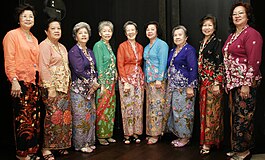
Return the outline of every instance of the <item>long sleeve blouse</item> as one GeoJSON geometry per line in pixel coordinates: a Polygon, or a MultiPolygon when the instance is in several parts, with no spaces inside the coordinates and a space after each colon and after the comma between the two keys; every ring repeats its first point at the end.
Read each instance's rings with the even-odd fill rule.
{"type": "Polygon", "coordinates": [[[183,88],[190,87],[195,88],[197,87],[198,79],[197,80],[198,74],[198,63],[195,48],[188,44],[187,44],[177,53],[179,54],[175,55],[176,47],[172,49],[171,50],[169,54],[168,63],[168,77],[169,89],[173,90],[179,88],[183,88]]]}
{"type": "Polygon", "coordinates": [[[222,43],[221,39],[218,38],[214,35],[212,35],[205,44],[202,40],[200,43],[199,55],[198,62],[199,74],[201,83],[208,86],[214,84],[214,83],[218,83],[222,86],[224,79],[224,67],[222,49],[223,44],[222,43]]]}
{"type": "Polygon", "coordinates": [[[36,71],[38,71],[39,64],[38,60],[39,56],[39,51],[38,40],[30,33],[32,40],[31,42],[26,40],[26,37],[24,32],[21,28],[17,28],[8,32],[5,36],[3,40],[3,44],[5,64],[5,71],[8,79],[12,82],[12,78],[16,78],[20,81],[28,82],[36,84],[35,83],[36,77],[36,71]]]}
{"type": "Polygon", "coordinates": [[[226,87],[230,90],[237,87],[244,85],[252,86],[256,81],[261,79],[261,75],[259,67],[260,67],[262,55],[262,49],[263,41],[262,37],[259,32],[258,32],[253,28],[248,26],[237,36],[232,33],[228,36],[228,38],[225,43],[223,49],[226,78],[226,87]]]}
{"type": "Polygon", "coordinates": [[[101,40],[94,45],[93,50],[95,56],[96,62],[96,66],[98,73],[98,80],[99,84],[103,85],[107,88],[109,88],[111,83],[109,82],[111,81],[115,81],[115,80],[117,76],[116,62],[116,58],[111,48],[108,49],[108,46],[103,42],[105,41],[101,40]]]}
{"type": "Polygon", "coordinates": [[[92,50],[87,48],[87,52],[91,58],[91,60],[88,59],[83,52],[81,48],[77,45],[75,45],[69,50],[68,55],[69,62],[71,70],[71,75],[72,81],[74,81],[78,79],[90,79],[90,77],[97,77],[96,70],[96,62],[94,54],[92,50]],[[91,64],[92,63],[94,64],[91,64]]]}
{"type": "Polygon", "coordinates": [[[144,82],[144,75],[142,69],[143,48],[142,45],[137,42],[136,43],[135,52],[133,49],[129,41],[125,41],[119,45],[117,53],[117,64],[119,73],[119,77],[122,82],[126,82],[134,85],[138,85],[137,84],[136,78],[140,78],[142,85],[144,82]]]}
{"type": "Polygon", "coordinates": [[[165,76],[167,65],[168,52],[169,48],[166,42],[158,38],[156,38],[155,42],[154,42],[151,47],[149,43],[144,49],[144,67],[145,79],[147,83],[151,82],[156,81],[156,80],[161,81],[165,79],[165,76]]]}
{"type": "Polygon", "coordinates": [[[62,93],[67,93],[68,91],[69,86],[70,82],[70,71],[68,63],[68,54],[67,50],[64,45],[60,43],[58,44],[59,48],[59,50],[55,49],[53,45],[48,39],[46,39],[39,44],[40,50],[39,64],[40,66],[40,73],[41,85],[45,88],[53,88],[57,91],[64,92],[62,93]]]}

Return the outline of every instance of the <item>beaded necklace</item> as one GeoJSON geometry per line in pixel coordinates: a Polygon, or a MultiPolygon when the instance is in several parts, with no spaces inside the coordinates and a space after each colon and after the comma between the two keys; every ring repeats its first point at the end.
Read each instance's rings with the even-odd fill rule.
{"type": "Polygon", "coordinates": [[[243,31],[249,27],[249,25],[246,25],[238,34],[234,33],[233,34],[230,40],[226,45],[224,49],[225,53],[227,54],[229,46],[240,36],[243,31]]]}

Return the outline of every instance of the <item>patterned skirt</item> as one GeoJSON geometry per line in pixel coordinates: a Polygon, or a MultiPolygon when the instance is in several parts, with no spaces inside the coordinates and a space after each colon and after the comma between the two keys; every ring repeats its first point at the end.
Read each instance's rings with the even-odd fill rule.
{"type": "Polygon", "coordinates": [[[106,89],[102,92],[103,94],[101,95],[99,94],[101,90],[100,89],[97,91],[96,108],[96,134],[97,138],[109,138],[113,136],[114,122],[115,118],[116,100],[115,88],[115,84],[114,82],[109,86],[111,86],[110,89],[106,89]]]}
{"type": "Polygon", "coordinates": [[[29,154],[36,154],[39,148],[40,125],[40,99],[39,90],[38,86],[35,85],[30,83],[25,83],[21,81],[19,82],[21,87],[22,93],[20,98],[13,98],[13,104],[12,102],[13,107],[14,119],[15,143],[16,147],[16,154],[19,156],[25,157],[29,154]]]}
{"type": "Polygon", "coordinates": [[[71,96],[72,110],[73,121],[72,119],[73,127],[73,131],[72,140],[75,150],[79,150],[87,145],[90,146],[95,145],[95,128],[96,112],[95,99],[95,95],[92,95],[90,100],[87,100],[86,98],[79,94],[72,91],[70,93],[71,96]]]}
{"type": "Polygon", "coordinates": [[[223,90],[221,90],[220,94],[214,96],[210,88],[208,88],[212,86],[207,86],[201,85],[200,88],[200,98],[199,102],[200,108],[200,144],[203,145],[203,144],[210,145],[215,145],[218,147],[221,141],[223,140],[224,136],[223,130],[224,128],[223,115],[224,117],[223,108],[223,90]]]}
{"type": "Polygon", "coordinates": [[[166,128],[163,126],[165,110],[165,91],[166,85],[165,81],[162,81],[162,87],[158,89],[155,86],[155,82],[151,82],[147,84],[146,91],[146,134],[150,136],[159,136],[163,134],[164,130],[162,129],[166,128]]]}
{"type": "Polygon", "coordinates": [[[144,91],[144,87],[139,85],[137,87],[130,84],[129,83],[130,89],[131,90],[127,93],[124,92],[124,83],[121,83],[121,81],[119,81],[119,87],[120,95],[121,107],[122,119],[124,135],[129,136],[135,135],[133,134],[141,135],[143,131],[143,109],[144,91]]]}
{"type": "Polygon", "coordinates": [[[56,92],[57,96],[56,96],[54,101],[50,102],[52,101],[48,98],[48,93],[47,89],[42,88],[42,95],[46,113],[44,120],[44,137],[43,148],[45,149],[49,149],[54,150],[70,148],[71,147],[72,129],[72,117],[71,110],[70,97],[70,93],[66,94],[61,92],[56,92]]]}
{"type": "MultiPolygon", "coordinates": [[[[178,137],[181,138],[191,138],[193,130],[194,117],[194,113],[195,95],[193,98],[189,99],[185,98],[187,97],[186,92],[186,88],[180,88],[168,93],[167,96],[167,104],[171,106],[167,126],[169,131],[170,131],[178,137]]],[[[196,92],[194,90],[194,92],[196,96],[196,92]]]]}

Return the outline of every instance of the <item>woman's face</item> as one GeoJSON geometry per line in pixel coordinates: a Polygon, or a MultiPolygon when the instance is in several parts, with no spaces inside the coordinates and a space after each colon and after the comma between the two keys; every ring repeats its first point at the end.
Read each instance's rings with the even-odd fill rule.
{"type": "Polygon", "coordinates": [[[32,11],[30,10],[26,10],[22,12],[19,17],[19,23],[21,27],[25,30],[29,30],[32,26],[33,28],[34,22],[34,15],[32,11]]]}
{"type": "Polygon", "coordinates": [[[183,29],[178,29],[174,31],[173,38],[174,44],[178,46],[182,46],[185,45],[188,37],[186,35],[183,29]]]}
{"type": "Polygon", "coordinates": [[[109,42],[111,38],[113,33],[110,27],[108,26],[103,26],[103,27],[99,33],[100,37],[101,35],[102,40],[106,41],[104,42],[109,42]]]}
{"type": "Polygon", "coordinates": [[[137,31],[135,26],[131,24],[130,24],[126,26],[125,31],[125,35],[126,35],[128,40],[135,40],[138,32],[137,31]]]}
{"type": "Polygon", "coordinates": [[[47,31],[45,31],[49,39],[53,41],[58,41],[61,37],[61,27],[59,22],[55,21],[50,23],[47,31]]]}
{"type": "Polygon", "coordinates": [[[86,44],[88,42],[89,38],[89,34],[86,28],[81,28],[77,31],[76,36],[76,41],[81,44],[86,44]]]}
{"type": "Polygon", "coordinates": [[[203,34],[204,34],[205,37],[207,37],[211,36],[214,32],[215,31],[213,21],[210,19],[208,19],[204,21],[201,29],[203,34]]]}
{"type": "Polygon", "coordinates": [[[243,26],[247,25],[248,19],[247,14],[245,8],[246,7],[241,6],[237,6],[233,11],[232,17],[234,25],[237,27],[245,27],[243,26]]]}
{"type": "Polygon", "coordinates": [[[148,39],[149,37],[150,41],[151,39],[155,39],[157,36],[157,29],[156,25],[152,24],[148,25],[148,26],[146,30],[146,35],[148,39]]]}

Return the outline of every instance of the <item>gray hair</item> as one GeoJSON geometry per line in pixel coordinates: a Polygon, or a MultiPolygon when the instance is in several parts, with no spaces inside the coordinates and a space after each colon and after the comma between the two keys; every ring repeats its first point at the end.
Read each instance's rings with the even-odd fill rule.
{"type": "Polygon", "coordinates": [[[138,28],[136,23],[132,21],[128,21],[123,25],[123,29],[126,34],[126,28],[128,25],[132,25],[135,26],[136,31],[138,31],[138,28]]]}
{"type": "Polygon", "coordinates": [[[182,25],[179,25],[175,27],[172,29],[172,36],[173,36],[175,31],[179,29],[182,29],[184,32],[186,37],[188,37],[188,31],[186,27],[182,25]]]}
{"type": "Polygon", "coordinates": [[[76,39],[76,35],[79,29],[84,28],[86,28],[88,32],[90,38],[91,34],[91,29],[89,25],[90,24],[88,24],[85,22],[80,22],[78,23],[73,27],[72,34],[73,38],[76,39]]]}
{"type": "Polygon", "coordinates": [[[113,31],[114,27],[112,23],[113,22],[107,21],[102,21],[99,23],[98,30],[100,33],[101,31],[102,30],[104,26],[109,26],[113,33],[113,31]]]}

